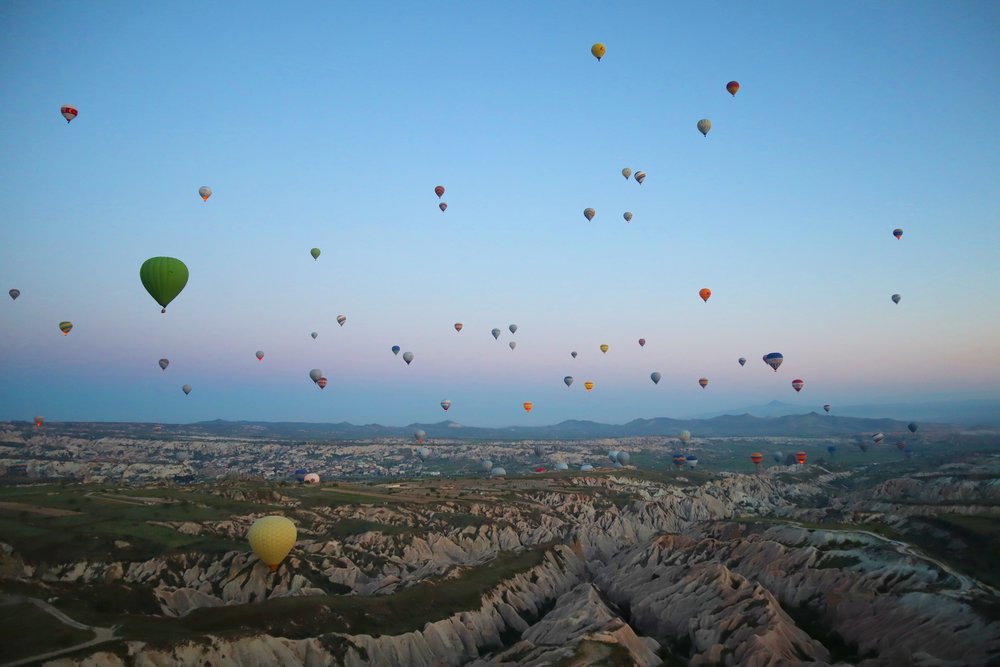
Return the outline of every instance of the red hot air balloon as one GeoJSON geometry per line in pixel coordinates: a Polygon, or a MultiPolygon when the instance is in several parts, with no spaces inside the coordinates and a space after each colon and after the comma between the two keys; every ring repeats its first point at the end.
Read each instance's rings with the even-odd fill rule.
{"type": "Polygon", "coordinates": [[[326,377],[322,377],[316,382],[320,389],[324,389],[327,385],[328,381],[326,377]]]}
{"type": "Polygon", "coordinates": [[[800,392],[804,385],[804,381],[801,379],[794,379],[792,382],[792,386],[796,392],[800,392]]]}
{"type": "Polygon", "coordinates": [[[60,112],[61,114],[68,123],[77,117],[78,111],[76,107],[72,105],[66,104],[61,107],[60,112]]]}
{"type": "Polygon", "coordinates": [[[762,453],[757,452],[751,453],[751,459],[752,463],[756,466],[760,465],[763,459],[762,453]]]}
{"type": "Polygon", "coordinates": [[[440,185],[439,185],[434,188],[434,190],[435,194],[440,198],[442,197],[445,191],[444,187],[440,185]]]}
{"type": "Polygon", "coordinates": [[[708,301],[712,293],[709,288],[702,288],[699,292],[699,296],[706,302],[708,301]]]}
{"type": "Polygon", "coordinates": [[[799,465],[805,465],[807,458],[806,452],[800,451],[795,454],[796,460],[799,465]]]}
{"type": "Polygon", "coordinates": [[[740,88],[740,83],[734,80],[727,83],[726,85],[726,89],[732,96],[736,95],[740,88]]]}
{"type": "Polygon", "coordinates": [[[448,208],[448,204],[442,201],[439,205],[439,209],[443,212],[448,208]]]}

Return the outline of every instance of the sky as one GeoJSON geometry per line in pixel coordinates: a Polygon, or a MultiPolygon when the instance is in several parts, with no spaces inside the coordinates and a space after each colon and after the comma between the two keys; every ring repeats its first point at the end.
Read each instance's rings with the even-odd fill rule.
{"type": "Polygon", "coordinates": [[[403,424],[444,420],[486,426],[687,416],[779,400],[817,411],[824,404],[1000,397],[1000,133],[999,4],[992,2],[665,3],[659,2],[69,3],[0,2],[0,288],[22,291],[0,302],[0,419],[184,422],[212,419],[403,424]],[[139,265],[151,256],[177,257],[189,267],[190,281],[164,314],[138,281],[139,265]],[[760,358],[775,350],[786,357],[776,374],[760,358]],[[622,167],[647,172],[644,184],[622,178],[622,167]],[[330,384],[320,391],[307,375],[321,368],[330,384]],[[415,355],[409,367],[389,350],[394,344],[415,355]],[[68,125],[58,111],[69,102],[80,114],[68,125]],[[435,185],[445,186],[446,212],[439,211],[435,185]],[[608,48],[600,62],[589,51],[598,40],[608,48]],[[701,117],[713,121],[707,138],[695,128],[701,117]],[[215,191],[206,203],[196,193],[203,184],[215,191]],[[734,78],[742,86],[734,98],[724,88],[734,78]],[[57,327],[63,319],[75,325],[67,337],[57,327]]]}

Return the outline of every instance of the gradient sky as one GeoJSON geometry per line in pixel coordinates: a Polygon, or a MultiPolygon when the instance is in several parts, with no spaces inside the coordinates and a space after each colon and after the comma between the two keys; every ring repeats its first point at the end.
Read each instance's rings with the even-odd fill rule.
{"type": "Polygon", "coordinates": [[[788,2],[746,3],[581,2],[135,3],[3,2],[0,6],[0,222],[0,289],[20,288],[21,298],[0,300],[0,419],[191,421],[219,418],[401,424],[449,419],[472,425],[547,424],[570,418],[620,422],[639,417],[680,417],[781,399],[812,411],[824,404],[1000,396],[1000,80],[1000,4],[993,2],[788,2]],[[191,270],[188,287],[162,315],[137,278],[142,261],[155,255],[178,256],[191,270]],[[81,115],[68,126],[58,113],[63,103],[76,104],[81,115]],[[787,358],[776,374],[760,358],[774,350],[787,358]],[[331,381],[322,392],[306,376],[318,366],[331,381]],[[648,173],[642,186],[619,175],[624,166],[648,173]],[[416,355],[410,368],[389,351],[394,343],[416,355]],[[596,40],[608,45],[601,63],[588,53],[596,40]],[[705,116],[714,124],[706,139],[694,127],[705,116]],[[734,99],[723,88],[733,78],[743,86],[734,99]],[[215,189],[207,204],[196,195],[201,184],[215,189]],[[62,319],[76,324],[65,338],[56,327],[62,319]],[[446,186],[444,214],[432,189],[446,186]],[[696,294],[704,286],[714,291],[707,305],[696,294]],[[798,376],[807,382],[800,395],[789,384],[798,376]]]}

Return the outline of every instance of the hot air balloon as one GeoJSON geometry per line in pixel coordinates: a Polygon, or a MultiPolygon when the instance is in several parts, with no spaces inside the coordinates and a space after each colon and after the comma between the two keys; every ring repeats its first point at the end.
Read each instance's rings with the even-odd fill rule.
{"type": "Polygon", "coordinates": [[[884,440],[885,436],[883,433],[880,432],[875,434],[872,437],[873,442],[877,445],[881,443],[884,440]]]}
{"type": "Polygon", "coordinates": [[[655,372],[651,373],[650,377],[654,384],[658,384],[658,383],[662,377],[660,372],[655,372]]]}
{"type": "Polygon", "coordinates": [[[423,443],[426,436],[425,431],[419,429],[414,432],[415,439],[419,443],[423,443]]]}
{"type": "Polygon", "coordinates": [[[783,361],[783,356],[781,353],[773,352],[763,356],[763,361],[769,366],[776,372],[782,363],[783,361]]]}
{"type": "Polygon", "coordinates": [[[442,197],[445,192],[445,190],[444,186],[439,185],[434,188],[435,195],[436,194],[439,198],[440,199],[442,197]]]}
{"type": "Polygon", "coordinates": [[[800,392],[804,385],[804,380],[796,378],[792,382],[792,386],[796,392],[800,392]]]}
{"type": "Polygon", "coordinates": [[[741,367],[745,365],[746,361],[747,361],[745,357],[740,357],[738,360],[738,362],[741,367]]]}
{"type": "Polygon", "coordinates": [[[583,213],[585,217],[588,221],[592,221],[596,214],[595,209],[591,208],[586,208],[583,213]]]}
{"type": "Polygon", "coordinates": [[[831,405],[829,404],[824,404],[823,407],[824,411],[828,413],[829,413],[831,409],[831,405]]]}
{"type": "Polygon", "coordinates": [[[35,416],[34,419],[34,426],[37,428],[41,428],[44,422],[44,417],[42,416],[35,416]]]}
{"type": "Polygon", "coordinates": [[[632,173],[632,169],[627,167],[623,168],[621,172],[624,178],[627,180],[631,177],[632,173]]]}
{"type": "Polygon", "coordinates": [[[594,385],[594,381],[585,381],[584,386],[587,392],[589,392],[593,389],[594,385]]]}
{"type": "Polygon", "coordinates": [[[460,332],[463,328],[463,324],[459,322],[454,324],[454,329],[455,327],[456,332],[460,332]]]}
{"type": "Polygon", "coordinates": [[[894,294],[891,296],[891,300],[896,304],[900,303],[901,297],[899,294],[894,294]]]}
{"type": "Polygon", "coordinates": [[[544,449],[541,444],[534,444],[533,451],[536,457],[542,457],[544,454],[544,449]]]}
{"type": "Polygon", "coordinates": [[[312,369],[309,373],[309,377],[314,383],[318,381],[323,375],[322,371],[319,369],[312,369]]]}
{"type": "Polygon", "coordinates": [[[297,470],[296,470],[294,474],[296,481],[303,482],[305,477],[308,473],[308,469],[302,468],[297,470]]]}
{"type": "Polygon", "coordinates": [[[646,177],[646,176],[645,172],[641,171],[637,171],[634,176],[634,179],[641,185],[644,181],[646,177]]]}
{"type": "Polygon", "coordinates": [[[510,341],[509,344],[510,349],[513,350],[516,348],[517,343],[514,341],[510,341]]]}
{"type": "Polygon", "coordinates": [[[736,95],[741,85],[735,80],[727,83],[726,85],[726,89],[732,96],[736,95]]]}
{"type": "Polygon", "coordinates": [[[686,445],[690,442],[691,438],[691,433],[686,430],[680,432],[678,437],[680,441],[686,445]]]}
{"type": "Polygon", "coordinates": [[[601,346],[600,344],[600,350],[604,353],[606,354],[610,347],[606,344],[602,344],[601,346]]]}
{"type": "Polygon", "coordinates": [[[207,202],[207,200],[212,194],[212,189],[208,186],[201,186],[198,191],[199,196],[203,199],[203,202],[207,202]]]}
{"type": "Polygon", "coordinates": [[[336,320],[340,326],[343,326],[346,322],[347,318],[343,315],[338,315],[337,319],[336,320]]]}
{"type": "Polygon", "coordinates": [[[259,350],[255,353],[256,358],[261,362],[264,357],[264,352],[259,350]]]}
{"type": "Polygon", "coordinates": [[[498,339],[500,334],[501,334],[501,330],[499,328],[495,328],[490,331],[495,339],[498,339]]]}
{"type": "Polygon", "coordinates": [[[408,352],[404,352],[403,357],[404,362],[409,366],[412,361],[414,357],[414,356],[412,352],[406,351],[408,352]]]}
{"type": "Polygon", "coordinates": [[[159,367],[163,370],[166,370],[170,362],[167,358],[161,358],[158,362],[159,367]]]}
{"type": "Polygon", "coordinates": [[[20,295],[20,290],[15,288],[16,289],[10,289],[8,293],[12,300],[16,300],[20,295]]]}
{"type": "Polygon", "coordinates": [[[59,109],[61,114],[68,123],[78,116],[78,111],[76,107],[72,105],[66,104],[59,109]]]}
{"type": "Polygon", "coordinates": [[[555,465],[555,470],[558,471],[563,471],[568,470],[568,464],[564,462],[557,462],[555,465]]]}
{"type": "Polygon", "coordinates": [[[709,288],[703,288],[699,290],[699,296],[703,299],[706,303],[710,297],[712,293],[709,288]]]}
{"type": "Polygon", "coordinates": [[[64,321],[59,323],[59,328],[62,333],[66,336],[73,328],[73,323],[68,321],[64,321]]]}
{"type": "Polygon", "coordinates": [[[422,460],[420,461],[425,461],[429,458],[431,454],[431,450],[425,447],[421,447],[416,450],[417,456],[422,460]]]}
{"type": "Polygon", "coordinates": [[[754,465],[759,467],[763,459],[763,455],[759,452],[755,452],[751,454],[751,460],[754,465]]]}
{"type": "Polygon", "coordinates": [[[686,456],[686,462],[688,466],[692,469],[696,468],[698,464],[698,458],[694,454],[686,456]]]}
{"type": "Polygon", "coordinates": [[[916,433],[918,429],[919,428],[917,424],[913,422],[912,422],[907,425],[908,430],[912,433],[916,433]]]}
{"type": "Polygon", "coordinates": [[[311,256],[316,260],[317,260],[321,253],[321,250],[317,247],[313,247],[310,251],[311,256]]]}
{"type": "Polygon", "coordinates": [[[328,379],[325,377],[321,377],[317,380],[316,384],[321,390],[325,388],[328,384],[328,379]]]}
{"type": "Polygon", "coordinates": [[[443,212],[447,211],[448,205],[446,202],[442,202],[440,203],[439,204],[439,209],[443,212]]]}
{"type": "Polygon", "coordinates": [[[686,462],[686,458],[683,454],[675,453],[672,458],[672,463],[676,466],[678,470],[682,468],[686,462]]]}
{"type": "Polygon", "coordinates": [[[394,355],[398,355],[401,349],[399,345],[393,345],[391,349],[391,350],[394,355]]]}
{"type": "Polygon", "coordinates": [[[191,393],[192,389],[191,385],[186,384],[182,386],[182,391],[187,395],[191,393]]]}
{"type": "Polygon", "coordinates": [[[563,380],[567,387],[571,386],[574,382],[574,378],[571,376],[565,376],[563,380]]]}
{"type": "Polygon", "coordinates": [[[697,124],[697,128],[706,138],[712,126],[712,122],[708,119],[700,119],[697,124]]]}
{"type": "Polygon", "coordinates": [[[893,235],[897,240],[901,239],[902,234],[903,236],[903,231],[901,228],[897,228],[893,230],[893,235]]]}
{"type": "Polygon", "coordinates": [[[592,54],[599,62],[606,52],[606,46],[602,43],[596,43],[592,45],[591,50],[592,54]]]}
{"type": "Polygon", "coordinates": [[[506,476],[506,470],[502,467],[495,467],[490,470],[490,477],[499,477],[506,476]]]}
{"type": "Polygon", "coordinates": [[[530,413],[533,407],[533,402],[528,401],[523,403],[522,406],[524,408],[525,412],[530,413]]]}
{"type": "Polygon", "coordinates": [[[795,454],[796,460],[799,465],[804,465],[807,459],[807,455],[806,452],[800,451],[795,454]]]}
{"type": "Polygon", "coordinates": [[[518,330],[518,326],[515,324],[511,324],[508,328],[511,333],[514,334],[518,330]]]}
{"type": "Polygon", "coordinates": [[[617,456],[617,463],[621,464],[622,466],[629,465],[630,461],[630,455],[628,452],[620,451],[617,456]]]}
{"type": "Polygon", "coordinates": [[[145,261],[140,268],[140,280],[147,291],[162,308],[160,312],[165,313],[166,306],[179,295],[187,283],[189,275],[188,269],[182,261],[169,257],[153,257],[145,261]]]}
{"type": "Polygon", "coordinates": [[[838,448],[834,445],[828,445],[826,449],[830,456],[834,456],[838,448]]]}
{"type": "Polygon", "coordinates": [[[274,572],[288,554],[294,545],[297,538],[297,532],[294,522],[284,517],[276,515],[269,515],[256,520],[248,532],[248,541],[255,555],[274,572]]]}
{"type": "Polygon", "coordinates": [[[571,353],[571,357],[575,359],[576,357],[577,359],[578,354],[576,351],[572,351],[571,353]]]}
{"type": "Polygon", "coordinates": [[[701,378],[700,378],[698,382],[700,386],[704,389],[708,385],[709,381],[707,378],[703,377],[701,378]]]}
{"type": "Polygon", "coordinates": [[[493,461],[486,459],[481,462],[481,467],[484,472],[489,472],[493,467],[493,461]]]}
{"type": "Polygon", "coordinates": [[[317,339],[318,336],[318,332],[312,332],[310,335],[314,340],[317,339]]]}
{"type": "Polygon", "coordinates": [[[316,484],[320,484],[320,476],[316,473],[309,473],[304,476],[302,483],[309,485],[316,484]]]}
{"type": "Polygon", "coordinates": [[[638,344],[641,346],[639,347],[644,347],[646,343],[646,341],[644,338],[640,338],[639,340],[638,338],[638,344]]]}
{"type": "Polygon", "coordinates": [[[448,411],[452,404],[452,400],[444,399],[446,400],[442,400],[440,404],[444,411],[448,411]]]}
{"type": "Polygon", "coordinates": [[[779,451],[775,451],[772,456],[773,460],[777,463],[781,463],[783,459],[783,454],[779,451]]]}

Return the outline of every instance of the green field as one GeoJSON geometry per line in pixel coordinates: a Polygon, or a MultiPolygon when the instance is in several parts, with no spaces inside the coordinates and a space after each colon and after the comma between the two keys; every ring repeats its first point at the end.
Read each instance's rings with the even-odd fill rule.
{"type": "Polygon", "coordinates": [[[92,632],[69,627],[33,604],[27,603],[19,603],[10,605],[0,606],[0,612],[5,620],[0,625],[0,660],[7,662],[75,645],[91,640],[95,636],[92,632]]]}

